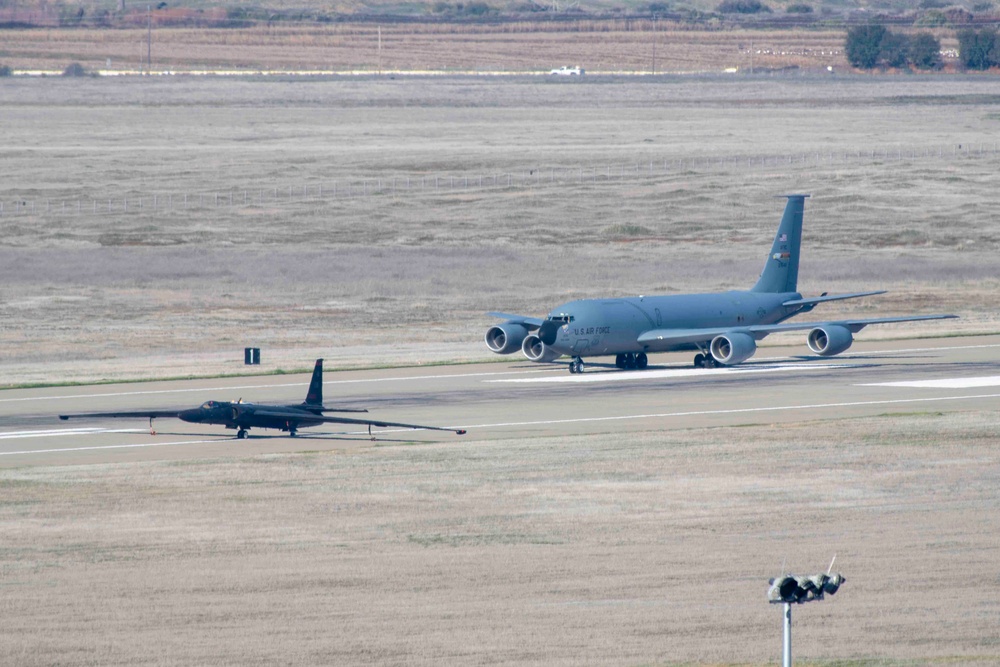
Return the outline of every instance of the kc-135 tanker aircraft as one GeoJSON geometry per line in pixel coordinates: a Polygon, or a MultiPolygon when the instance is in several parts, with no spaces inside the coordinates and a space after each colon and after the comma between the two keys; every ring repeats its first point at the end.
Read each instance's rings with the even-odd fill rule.
{"type": "Polygon", "coordinates": [[[494,312],[487,314],[507,320],[489,328],[484,337],[489,350],[502,355],[521,350],[530,361],[550,362],[564,355],[571,356],[570,373],[583,373],[585,357],[615,355],[619,369],[646,369],[649,353],[697,349],[694,367],[734,366],[750,358],[756,353],[757,341],[772,333],[808,329],[807,344],[811,351],[822,356],[832,356],[847,350],[853,342],[853,335],[869,324],[952,318],[956,315],[932,315],[783,323],[793,316],[812,311],[819,303],[882,294],[885,290],[804,298],[796,291],[805,194],[786,195],[786,207],[761,276],[751,290],[664,296],[575,300],[557,307],[544,319],[494,312]]]}
{"type": "Polygon", "coordinates": [[[151,431],[154,418],[175,418],[192,423],[221,425],[231,429],[237,429],[237,438],[242,439],[246,438],[251,427],[274,429],[287,432],[294,437],[299,428],[319,425],[326,423],[366,425],[371,436],[371,427],[394,427],[442,431],[451,431],[459,435],[465,435],[465,430],[375,420],[324,416],[323,412],[343,412],[366,413],[366,409],[330,408],[323,406],[323,359],[317,359],[305,401],[297,405],[268,405],[237,401],[208,401],[196,408],[168,411],[158,410],[91,413],[60,415],[60,419],[65,420],[72,418],[149,418],[151,431]]]}

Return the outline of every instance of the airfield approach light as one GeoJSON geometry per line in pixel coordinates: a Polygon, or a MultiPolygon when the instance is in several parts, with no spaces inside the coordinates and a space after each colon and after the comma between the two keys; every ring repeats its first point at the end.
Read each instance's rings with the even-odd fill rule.
{"type": "Polygon", "coordinates": [[[769,580],[769,588],[767,592],[768,602],[772,604],[784,604],[784,609],[782,667],[791,667],[791,605],[823,600],[825,595],[834,595],[846,580],[840,573],[831,572],[833,561],[826,573],[800,576],[786,575],[769,580]]]}

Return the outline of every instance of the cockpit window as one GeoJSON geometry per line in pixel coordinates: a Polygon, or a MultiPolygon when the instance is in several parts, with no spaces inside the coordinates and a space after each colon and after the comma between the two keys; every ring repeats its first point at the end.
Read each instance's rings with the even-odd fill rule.
{"type": "Polygon", "coordinates": [[[556,322],[563,324],[573,322],[575,318],[571,315],[563,314],[558,315],[550,315],[548,318],[549,321],[556,322]]]}
{"type": "Polygon", "coordinates": [[[215,406],[214,405],[214,401],[207,401],[200,407],[203,409],[210,409],[215,406]]]}

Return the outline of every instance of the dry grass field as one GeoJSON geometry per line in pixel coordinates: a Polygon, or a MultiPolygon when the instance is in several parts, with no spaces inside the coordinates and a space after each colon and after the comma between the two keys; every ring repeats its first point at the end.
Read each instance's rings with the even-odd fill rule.
{"type": "Polygon", "coordinates": [[[800,290],[807,292],[885,288],[888,296],[826,307],[824,312],[958,312],[963,320],[927,326],[872,328],[865,336],[996,331],[998,222],[997,83],[987,78],[816,78],[795,76],[757,79],[693,78],[549,80],[526,78],[289,79],[12,79],[0,85],[0,146],[5,168],[0,225],[0,376],[4,384],[240,372],[244,345],[263,347],[264,369],[305,368],[315,356],[327,356],[333,366],[487,359],[481,339],[489,310],[538,313],[580,296],[725,289],[746,285],[756,276],[782,208],[775,194],[809,191],[800,290]],[[360,185],[378,179],[412,185],[364,197],[360,185]],[[490,186],[487,179],[506,173],[520,180],[514,187],[490,186]],[[416,187],[435,178],[450,187],[416,187]]]}
{"type": "MultiPolygon", "coordinates": [[[[800,290],[809,293],[885,288],[891,294],[825,308],[822,313],[957,312],[964,319],[923,326],[871,328],[864,337],[997,331],[998,84],[989,78],[769,78],[675,77],[554,81],[536,78],[126,79],[14,78],[0,81],[0,156],[5,167],[0,194],[0,381],[5,384],[241,372],[243,345],[262,346],[265,370],[306,367],[318,355],[331,366],[485,360],[486,310],[538,313],[576,296],[739,288],[756,277],[782,208],[781,192],[809,191],[800,290]],[[472,177],[474,185],[330,196],[332,183],[472,177]],[[274,189],[294,195],[228,205],[228,193],[274,189]],[[479,186],[476,175],[518,174],[513,187],[479,186]],[[70,204],[125,199],[134,201],[129,211],[70,204]],[[152,209],[154,195],[190,204],[152,209]]],[[[796,610],[795,663],[828,666],[997,665],[998,468],[996,412],[923,412],[777,426],[755,422],[742,427],[420,445],[390,444],[287,455],[109,465],[19,468],[0,471],[0,665],[504,664],[774,665],[780,650],[780,611],[765,604],[766,581],[783,567],[796,572],[825,568],[833,552],[849,582],[836,598],[796,610]]]]}
{"type": "Polygon", "coordinates": [[[472,448],[452,443],[183,462],[35,468],[0,471],[0,523],[3,527],[0,663],[24,665],[258,665],[289,664],[776,665],[781,647],[781,610],[764,602],[767,579],[785,569],[798,573],[824,569],[834,553],[848,581],[836,597],[795,610],[795,664],[825,666],[996,665],[1000,660],[996,564],[1000,558],[996,411],[984,413],[921,413],[787,425],[653,432],[625,439],[609,433],[583,437],[479,441],[472,448]]]}
{"type": "MultiPolygon", "coordinates": [[[[844,29],[754,30],[728,28],[702,29],[660,21],[630,19],[617,21],[535,22],[463,25],[449,24],[342,24],[230,29],[157,28],[152,35],[152,71],[185,72],[205,70],[262,71],[278,70],[356,72],[401,71],[543,73],[564,64],[578,64],[589,71],[611,73],[720,72],[728,68],[760,70],[793,67],[816,71],[832,67],[840,70],[848,67],[843,51],[844,29]]],[[[0,62],[18,70],[44,70],[60,72],[71,62],[79,62],[89,70],[135,71],[145,64],[147,32],[143,29],[5,30],[0,62]]],[[[957,44],[953,29],[935,31],[944,49],[955,49],[957,44]]]]}

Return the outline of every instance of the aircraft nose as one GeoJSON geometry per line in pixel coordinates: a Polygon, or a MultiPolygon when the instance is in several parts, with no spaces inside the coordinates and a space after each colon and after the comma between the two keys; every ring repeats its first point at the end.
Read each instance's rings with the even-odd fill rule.
{"type": "Polygon", "coordinates": [[[561,325],[559,322],[548,320],[544,320],[539,329],[539,339],[546,345],[550,346],[554,344],[557,338],[558,331],[561,325]]]}
{"type": "Polygon", "coordinates": [[[196,423],[200,422],[200,418],[201,412],[199,409],[187,409],[189,410],[184,410],[179,413],[178,416],[181,420],[187,422],[196,423]]]}

